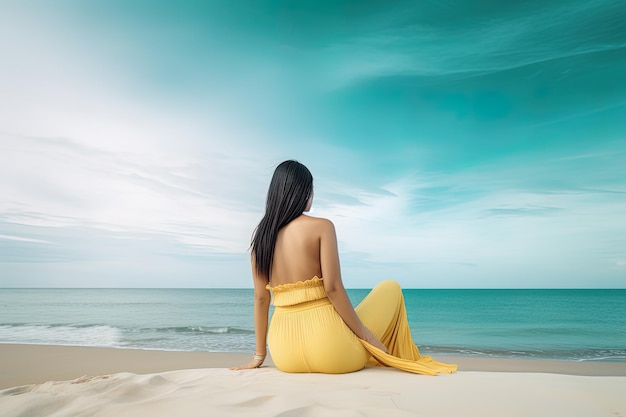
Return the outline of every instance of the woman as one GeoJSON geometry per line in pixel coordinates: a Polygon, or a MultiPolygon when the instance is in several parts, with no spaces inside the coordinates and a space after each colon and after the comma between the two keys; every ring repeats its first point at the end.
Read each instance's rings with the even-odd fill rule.
{"type": "Polygon", "coordinates": [[[255,230],[251,246],[251,260],[254,285],[254,316],[256,340],[256,350],[251,363],[231,369],[248,369],[261,367],[266,355],[266,336],[276,368],[288,372],[343,373],[357,371],[368,365],[392,366],[406,371],[431,375],[454,372],[457,366],[443,364],[421,355],[412,340],[407,320],[402,292],[395,281],[382,281],[354,310],[342,283],[335,230],[330,220],[306,216],[313,202],[313,178],[308,169],[298,162],[289,160],[282,163],[276,168],[269,187],[265,215],[255,230]],[[272,291],[275,309],[268,330],[268,314],[272,291]]]}

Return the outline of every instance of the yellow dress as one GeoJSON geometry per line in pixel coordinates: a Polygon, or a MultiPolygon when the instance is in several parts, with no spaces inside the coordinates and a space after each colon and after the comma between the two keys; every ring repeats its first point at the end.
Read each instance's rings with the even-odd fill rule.
{"type": "Polygon", "coordinates": [[[389,355],[357,337],[343,321],[327,297],[322,279],[315,277],[309,280],[275,286],[266,286],[272,291],[274,310],[268,330],[268,345],[275,365],[282,371],[293,372],[344,373],[360,370],[367,365],[388,366],[415,373],[430,375],[456,372],[457,366],[434,361],[430,356],[422,356],[413,342],[408,324],[402,291],[398,283],[394,281],[384,281],[377,285],[355,309],[360,319],[389,350],[389,355]]]}

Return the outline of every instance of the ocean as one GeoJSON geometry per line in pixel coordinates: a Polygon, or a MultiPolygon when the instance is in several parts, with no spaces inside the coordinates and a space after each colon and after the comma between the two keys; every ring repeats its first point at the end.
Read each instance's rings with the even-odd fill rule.
{"type": "MultiPolygon", "coordinates": [[[[22,343],[184,351],[237,352],[252,353],[254,349],[252,289],[0,289],[0,343],[22,343]]],[[[527,358],[584,361],[626,361],[626,290],[590,289],[553,290],[539,289],[438,289],[404,289],[408,318],[414,340],[422,353],[444,356],[451,355],[486,357],[527,358]]],[[[347,292],[355,305],[367,294],[368,290],[352,289],[347,292]]]]}

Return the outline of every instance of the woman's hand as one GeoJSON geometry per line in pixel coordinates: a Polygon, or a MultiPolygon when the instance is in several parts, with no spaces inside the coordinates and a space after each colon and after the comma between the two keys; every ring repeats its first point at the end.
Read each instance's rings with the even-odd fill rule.
{"type": "Polygon", "coordinates": [[[387,347],[383,345],[380,341],[367,327],[363,326],[364,330],[363,329],[364,336],[362,339],[372,345],[376,347],[386,353],[389,354],[387,347]]]}
{"type": "Polygon", "coordinates": [[[252,360],[252,361],[245,365],[235,367],[231,367],[230,370],[241,370],[259,368],[263,363],[265,359],[265,355],[257,355],[255,354],[252,360]]]}

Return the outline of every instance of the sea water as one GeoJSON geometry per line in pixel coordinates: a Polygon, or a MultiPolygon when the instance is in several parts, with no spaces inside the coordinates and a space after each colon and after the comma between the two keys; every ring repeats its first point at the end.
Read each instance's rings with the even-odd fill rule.
{"type": "MultiPolygon", "coordinates": [[[[0,289],[0,343],[26,343],[188,351],[234,352],[253,352],[254,346],[252,289],[0,289]]],[[[626,361],[626,290],[619,290],[471,289],[403,289],[413,339],[423,354],[539,358],[585,361],[590,360],[626,361]]],[[[352,289],[347,292],[355,305],[367,294],[368,290],[352,289]]]]}

